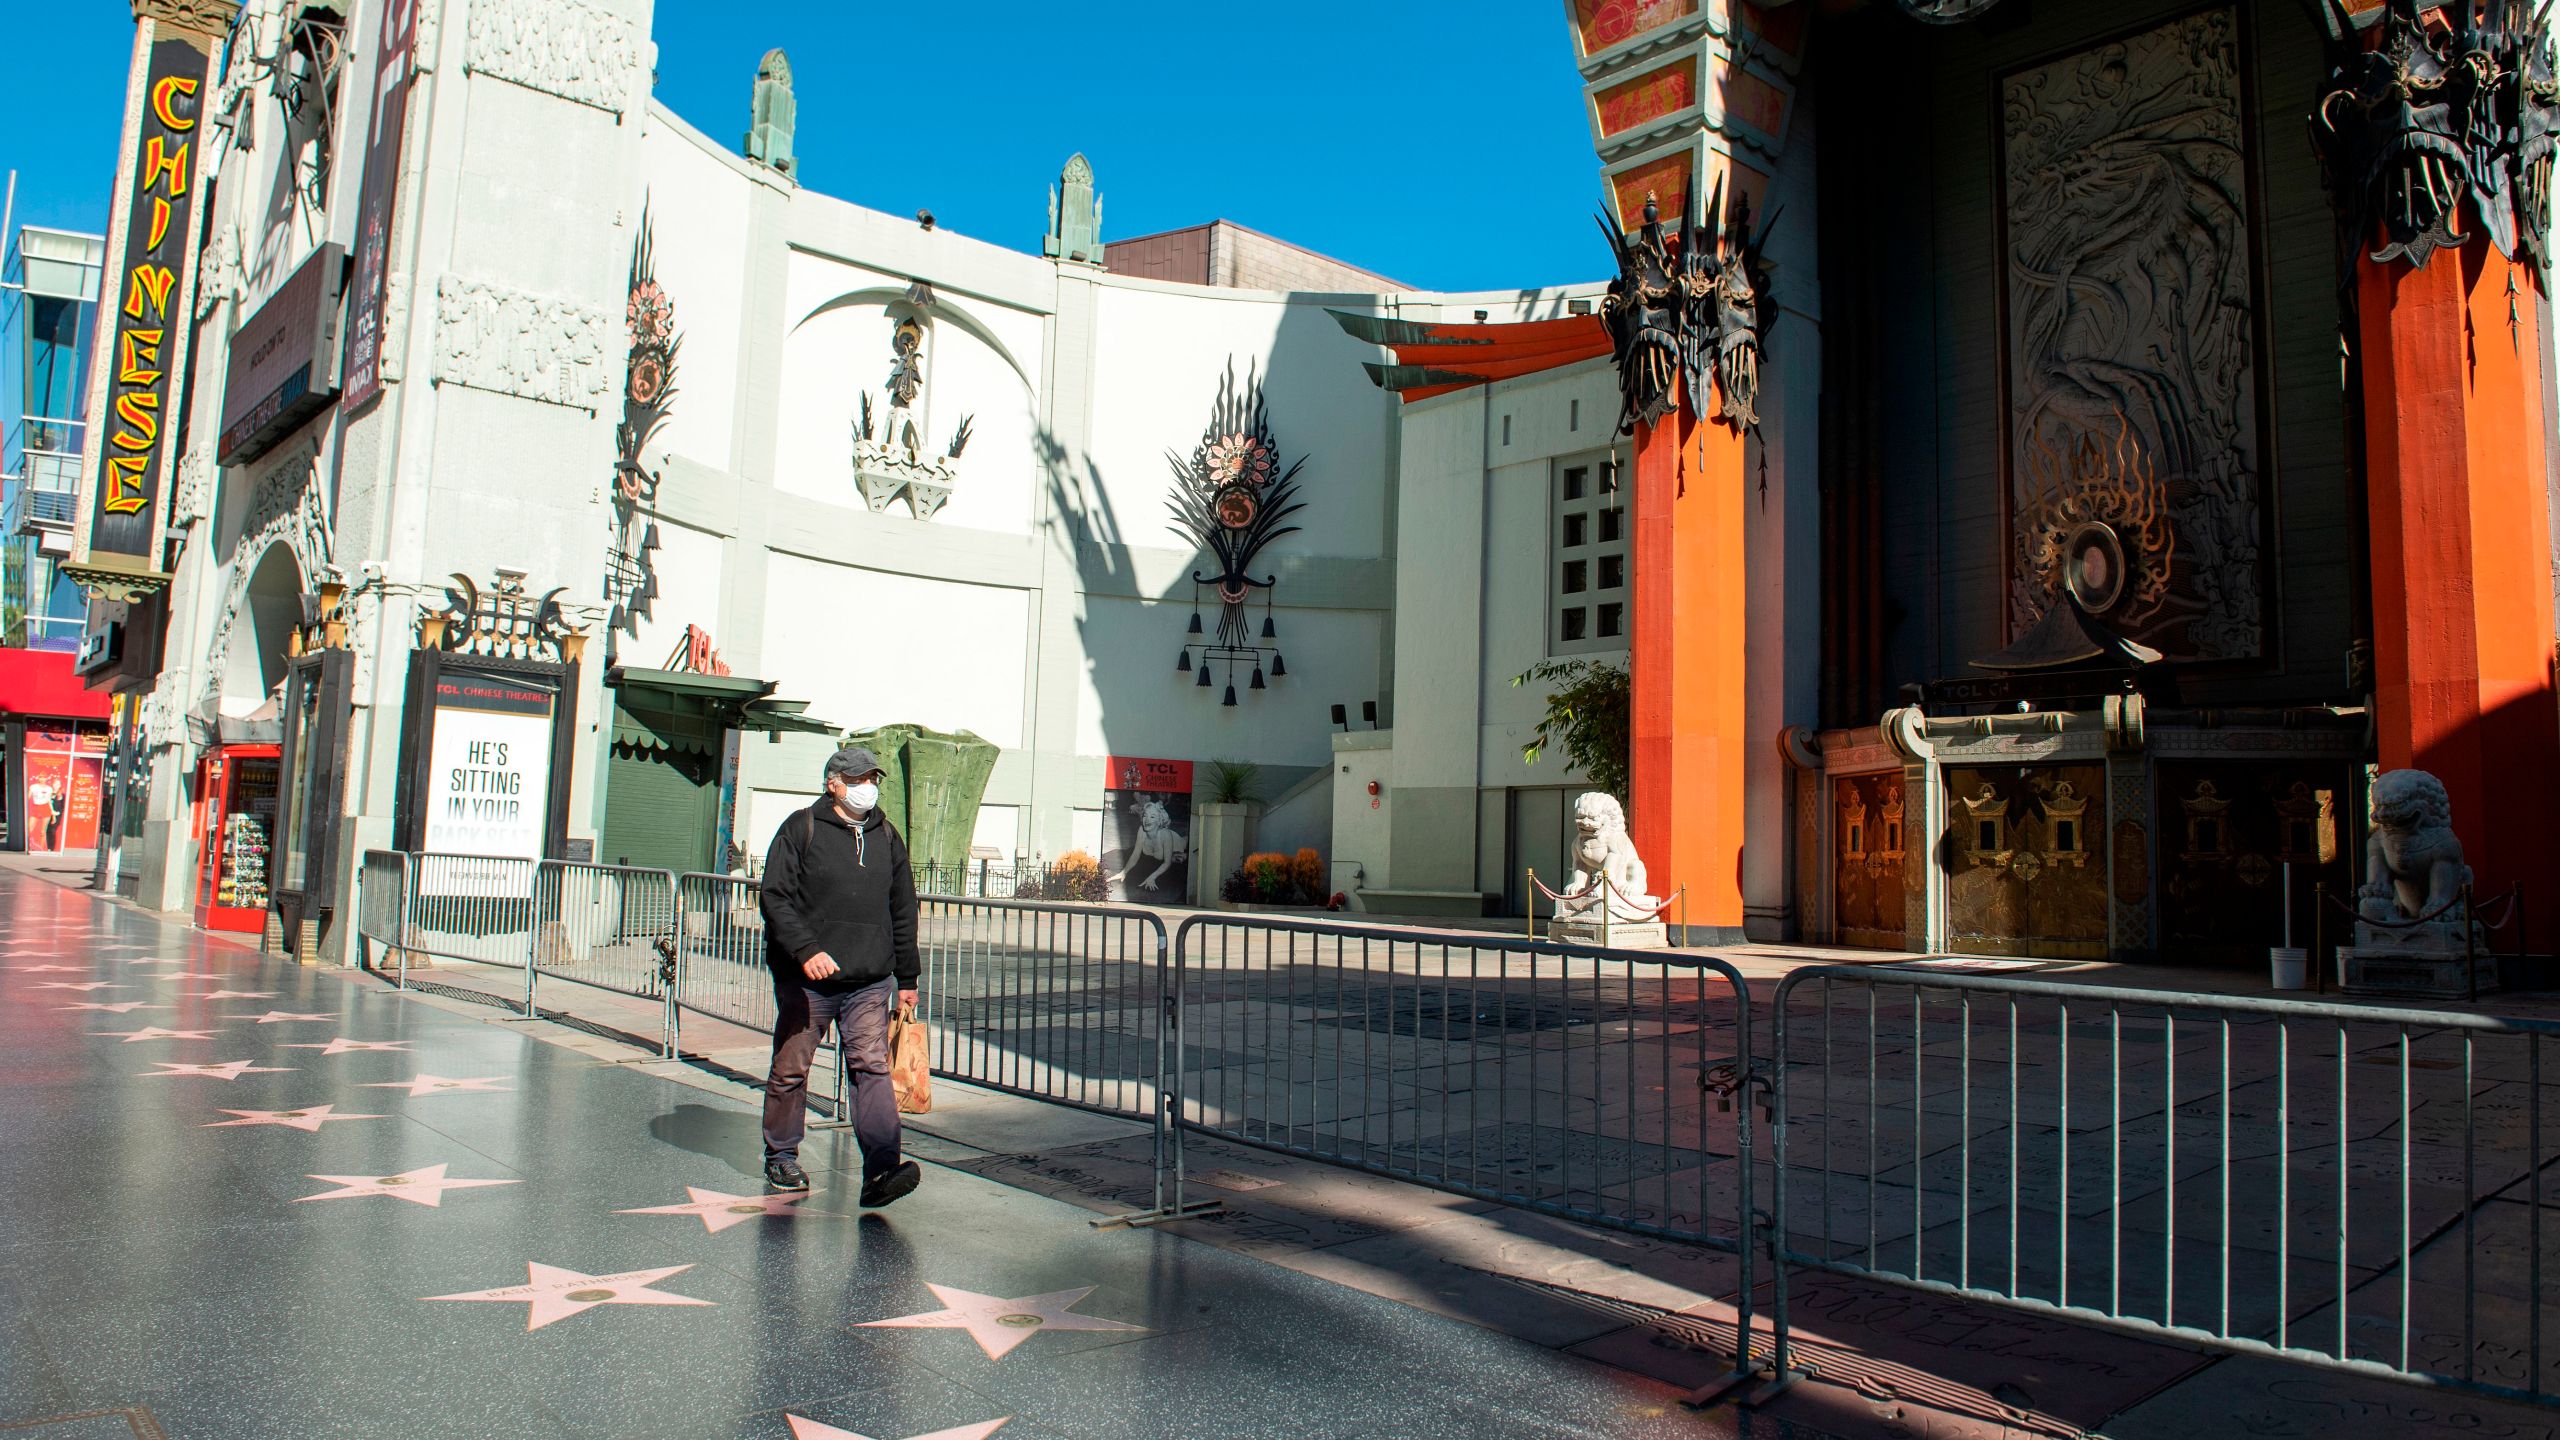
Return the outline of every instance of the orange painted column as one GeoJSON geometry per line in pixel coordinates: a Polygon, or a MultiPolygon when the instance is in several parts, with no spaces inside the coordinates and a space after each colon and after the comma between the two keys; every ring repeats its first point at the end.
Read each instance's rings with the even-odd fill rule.
{"type": "Polygon", "coordinates": [[[2361,260],[2359,278],[2380,764],[2428,770],[2445,783],[2479,894],[2491,897],[2521,879],[2529,888],[2528,905],[2549,917],[2548,884],[2560,871],[2560,830],[2550,820],[2554,796],[2560,796],[2560,711],[2555,711],[2553,586],[2543,390],[2550,342],[2537,321],[2535,277],[2475,236],[2423,267],[2361,260]]]}
{"type": "Polygon", "coordinates": [[[1666,897],[1686,885],[1688,924],[1728,932],[1716,939],[1741,939],[1745,763],[1745,438],[1726,424],[1699,421],[1685,403],[1657,425],[1637,427],[1634,464],[1630,831],[1655,893],[1666,897]]]}

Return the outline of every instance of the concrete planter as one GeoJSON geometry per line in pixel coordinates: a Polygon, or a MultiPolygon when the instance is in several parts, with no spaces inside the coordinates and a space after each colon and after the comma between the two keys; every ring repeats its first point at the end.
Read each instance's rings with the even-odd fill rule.
{"type": "Polygon", "coordinates": [[[1221,885],[1241,864],[1251,848],[1253,834],[1264,808],[1260,802],[1223,803],[1209,802],[1194,805],[1190,857],[1190,869],[1193,903],[1204,906],[1216,903],[1221,885]]]}

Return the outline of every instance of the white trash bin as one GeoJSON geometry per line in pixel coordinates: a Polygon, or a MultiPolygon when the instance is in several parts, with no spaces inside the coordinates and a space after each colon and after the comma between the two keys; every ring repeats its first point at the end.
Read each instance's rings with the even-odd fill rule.
{"type": "Polygon", "coordinates": [[[2277,990],[2301,990],[2307,987],[2308,951],[2299,947],[2270,947],[2271,987],[2277,990]]]}

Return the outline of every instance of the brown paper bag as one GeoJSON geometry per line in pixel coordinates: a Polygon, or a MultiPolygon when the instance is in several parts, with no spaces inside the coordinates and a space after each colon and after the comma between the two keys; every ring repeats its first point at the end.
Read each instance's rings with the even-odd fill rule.
{"type": "Polygon", "coordinates": [[[889,1028],[890,1073],[899,1111],[904,1114],[929,1114],[932,1104],[932,1085],[929,1069],[928,1027],[916,1017],[913,1007],[901,1006],[893,1014],[889,1028]]]}

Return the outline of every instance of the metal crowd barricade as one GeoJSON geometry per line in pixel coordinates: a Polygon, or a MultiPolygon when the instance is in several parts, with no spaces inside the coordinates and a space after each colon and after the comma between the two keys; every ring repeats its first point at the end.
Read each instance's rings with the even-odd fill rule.
{"type": "Polygon", "coordinates": [[[1787,1266],[1818,1267],[2295,1361],[2546,1402],[2555,1397],[2542,1331],[2544,1169],[2560,1157],[2544,1134],[2542,1049],[2560,1023],[2348,1004],[2200,995],[1870,966],[1797,969],[1778,986],[1775,1005],[1774,1320],[1779,1374],[1791,1361],[1787,1266]]]}
{"type": "Polygon", "coordinates": [[[928,1024],[933,1071],[998,1090],[1146,1121],[1153,1131],[1154,1206],[1108,1223],[1148,1224],[1223,1208],[1216,1203],[1184,1204],[1172,1061],[1180,1019],[1170,996],[1169,940],[1162,918],[1145,909],[929,895],[920,901],[921,1017],[928,1024]]]}
{"type": "Polygon", "coordinates": [[[417,852],[412,854],[399,962],[403,984],[409,955],[417,954],[475,962],[523,970],[526,982],[519,1002],[523,1015],[532,1016],[532,969],[530,963],[537,862],[528,859],[417,852]]]}
{"type": "Polygon", "coordinates": [[[534,924],[528,966],[528,1015],[532,1012],[535,985],[545,976],[660,1003],[660,1053],[668,1059],[676,1055],[675,976],[677,877],[668,870],[546,860],[538,865],[534,885],[534,924]]]}
{"type": "Polygon", "coordinates": [[[388,950],[397,988],[405,988],[407,961],[404,927],[410,901],[412,859],[407,853],[388,850],[368,850],[363,854],[359,874],[357,931],[359,967],[378,975],[385,973],[374,948],[378,945],[388,950]]]}
{"type": "Polygon", "coordinates": [[[1722,960],[1693,954],[1558,946],[1487,933],[1433,933],[1237,915],[1192,915],[1177,929],[1170,1006],[1179,1061],[1170,1073],[1181,1125],[1235,1141],[1596,1224],[1705,1245],[1738,1256],[1740,1319],[1728,1388],[1750,1378],[1755,1218],[1752,1106],[1731,1101],[1750,1081],[1751,1000],[1742,975],[1722,960]]]}

